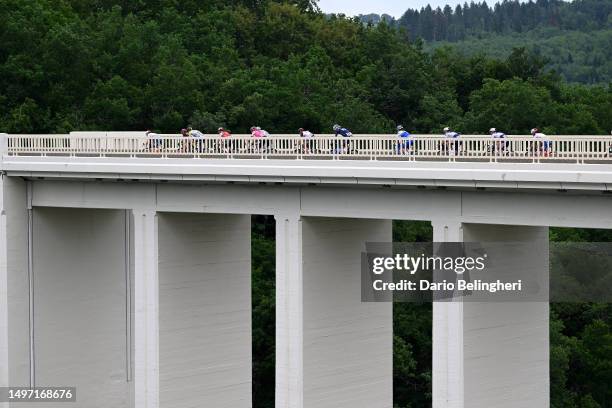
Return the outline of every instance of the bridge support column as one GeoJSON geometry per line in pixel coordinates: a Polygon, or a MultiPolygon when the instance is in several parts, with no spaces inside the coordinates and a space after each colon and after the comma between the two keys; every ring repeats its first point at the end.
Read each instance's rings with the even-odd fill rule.
{"type": "Polygon", "coordinates": [[[304,379],[303,370],[303,267],[302,236],[302,219],[296,215],[280,215],[276,217],[276,336],[275,407],[280,408],[303,408],[304,379]]]}
{"type": "Polygon", "coordinates": [[[251,215],[219,214],[159,213],[159,366],[160,404],[162,408],[208,407],[223,408],[250,408],[252,404],[251,256],[251,215]]]}
{"type": "MultiPolygon", "coordinates": [[[[464,395],[463,348],[463,304],[459,302],[433,302],[433,311],[432,344],[433,349],[432,376],[432,408],[463,408],[464,395]]],[[[463,226],[459,220],[437,220],[433,222],[433,242],[463,242],[463,226]]]]}
{"type": "Polygon", "coordinates": [[[34,386],[50,386],[55,385],[76,386],[77,405],[95,408],[109,407],[126,408],[131,406],[131,384],[129,380],[129,346],[127,341],[129,314],[127,299],[129,268],[126,262],[126,211],[116,210],[34,207],[31,214],[32,296],[30,321],[32,325],[32,378],[34,386]]]}
{"type": "Polygon", "coordinates": [[[159,408],[159,283],[158,260],[158,215],[154,210],[133,210],[134,282],[134,391],[135,408],[159,408]]]}
{"type": "MultiPolygon", "coordinates": [[[[28,264],[28,206],[26,182],[21,179],[0,175],[0,387],[13,386],[30,386],[29,299],[28,264]]],[[[0,403],[0,408],[8,407],[8,403],[0,403]]]]}
{"type": "Polygon", "coordinates": [[[277,373],[276,408],[342,408],[347,407],[392,408],[392,303],[361,303],[361,252],[365,250],[365,242],[391,242],[391,221],[352,219],[277,217],[277,373]]]}
{"type": "MultiPolygon", "coordinates": [[[[539,302],[517,303],[435,302],[433,310],[433,408],[457,408],[506,407],[510,408],[549,407],[549,310],[548,303],[539,302]]],[[[532,243],[534,258],[522,260],[515,260],[517,267],[533,267],[536,261],[539,268],[548,268],[548,227],[465,224],[454,221],[434,221],[434,242],[482,242],[519,241],[532,243]]]]}
{"type": "MultiPolygon", "coordinates": [[[[512,408],[549,407],[550,402],[549,381],[549,304],[545,302],[510,302],[488,303],[464,302],[464,350],[465,406],[471,408],[483,408],[487,407],[512,408]]],[[[517,259],[513,261],[516,268],[535,268],[548,270],[548,252],[549,244],[548,227],[471,224],[464,224],[464,241],[469,242],[491,242],[498,241],[529,242],[532,250],[530,259],[517,259]]]]}

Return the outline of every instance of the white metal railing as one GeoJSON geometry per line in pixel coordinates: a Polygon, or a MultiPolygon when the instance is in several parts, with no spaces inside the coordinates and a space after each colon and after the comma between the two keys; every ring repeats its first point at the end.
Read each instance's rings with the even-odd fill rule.
{"type": "Polygon", "coordinates": [[[233,135],[227,138],[211,135],[200,138],[182,137],[178,135],[158,135],[148,137],[141,133],[128,133],[100,132],[90,134],[84,132],[65,135],[7,135],[4,150],[6,155],[43,156],[54,155],[111,157],[164,157],[223,158],[237,159],[246,158],[320,159],[338,159],[401,160],[405,161],[428,160],[471,161],[560,161],[581,163],[587,161],[612,161],[612,136],[552,136],[545,140],[524,136],[509,136],[504,139],[493,139],[489,136],[463,135],[458,139],[449,139],[436,135],[413,135],[409,140],[387,135],[358,135],[348,138],[324,135],[306,139],[293,135],[275,135],[265,138],[254,138],[249,135],[233,135]]]}

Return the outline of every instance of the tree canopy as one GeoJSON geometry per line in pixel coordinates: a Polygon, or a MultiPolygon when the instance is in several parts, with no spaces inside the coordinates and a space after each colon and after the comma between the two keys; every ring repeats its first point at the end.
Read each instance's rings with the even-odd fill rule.
{"type": "Polygon", "coordinates": [[[525,1],[505,0],[490,6],[484,1],[460,4],[453,8],[449,6],[433,8],[429,6],[418,9],[409,9],[397,20],[389,16],[372,14],[360,16],[360,20],[367,24],[378,24],[383,21],[404,31],[411,41],[427,41],[427,49],[452,44],[466,55],[475,55],[483,52],[496,58],[505,57],[516,47],[523,47],[546,58],[548,68],[555,70],[568,81],[593,84],[612,82],[612,49],[609,45],[612,40],[612,0],[576,0],[572,1],[550,0],[525,1]]]}
{"type": "Polygon", "coordinates": [[[516,49],[504,58],[494,59],[480,55],[466,57],[449,47],[426,52],[419,42],[407,42],[404,33],[385,23],[367,27],[355,19],[321,14],[313,1],[274,1],[270,0],[194,1],[43,0],[35,2],[5,0],[0,8],[0,130],[12,133],[66,132],[73,130],[134,130],[150,128],[173,133],[189,124],[211,133],[220,125],[242,133],[255,123],[273,132],[294,132],[301,126],[316,132],[329,132],[332,124],[338,122],[358,133],[391,133],[398,122],[414,132],[439,132],[442,126],[451,125],[464,133],[483,133],[491,126],[522,134],[536,126],[553,133],[608,133],[611,127],[612,93],[610,86],[584,87],[569,85],[547,70],[545,61],[524,49],[516,49]],[[543,108],[521,118],[518,112],[502,112],[502,108],[523,99],[528,103],[536,102],[543,108]]]}

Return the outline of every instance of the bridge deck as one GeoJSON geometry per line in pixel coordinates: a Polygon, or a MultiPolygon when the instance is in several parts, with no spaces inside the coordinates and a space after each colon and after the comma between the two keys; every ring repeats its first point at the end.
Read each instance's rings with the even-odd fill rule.
{"type": "Polygon", "coordinates": [[[241,135],[225,139],[210,135],[200,139],[186,138],[175,135],[157,135],[150,139],[140,132],[96,132],[65,135],[0,135],[0,169],[10,175],[35,178],[92,179],[186,182],[325,184],[434,187],[570,190],[612,191],[612,158],[610,152],[612,138],[604,136],[556,136],[547,142],[523,136],[511,136],[501,142],[485,136],[462,136],[458,144],[438,136],[415,135],[411,144],[394,136],[382,135],[357,136],[347,139],[326,135],[307,140],[285,134],[262,139],[241,135]]]}

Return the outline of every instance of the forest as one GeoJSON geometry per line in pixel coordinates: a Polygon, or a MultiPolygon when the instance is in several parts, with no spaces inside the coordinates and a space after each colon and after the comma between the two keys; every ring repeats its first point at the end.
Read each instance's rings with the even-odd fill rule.
{"type": "Polygon", "coordinates": [[[608,0],[580,0],[569,2],[558,0],[542,0],[523,2],[515,0],[504,0],[491,7],[485,1],[465,3],[454,8],[448,5],[443,8],[432,9],[431,5],[418,10],[408,9],[396,23],[400,27],[406,28],[413,37],[420,37],[428,41],[439,41],[443,40],[456,41],[464,39],[470,36],[481,36],[488,33],[503,34],[528,31],[541,27],[553,27],[563,30],[577,30],[587,32],[604,29],[611,29],[609,16],[612,11],[612,3],[608,0]]]}
{"type": "MultiPolygon", "coordinates": [[[[571,83],[551,69],[543,56],[526,47],[513,48],[503,55],[466,54],[452,45],[430,48],[393,24],[365,24],[357,18],[324,15],[312,0],[153,0],[149,1],[107,0],[3,0],[0,4],[0,133],[60,133],[76,130],[145,130],[174,133],[189,125],[211,134],[221,125],[237,133],[246,133],[250,126],[259,125],[274,133],[295,133],[300,126],[318,133],[330,133],[332,124],[339,123],[357,133],[393,133],[398,123],[413,132],[440,133],[445,125],[464,133],[484,133],[492,126],[511,134],[526,134],[535,126],[550,134],[609,134],[612,127],[612,87],[607,83],[592,85],[571,83]]],[[[610,305],[591,304],[554,304],[551,308],[551,395],[553,408],[605,408],[612,399],[612,336],[610,332],[610,305]]],[[[272,219],[257,215],[253,223],[253,373],[254,407],[274,407],[274,224],[272,219]]],[[[394,398],[397,408],[423,408],[431,406],[431,304],[397,304],[394,309],[394,398]]],[[[394,223],[395,241],[431,241],[428,223],[394,223]]],[[[601,231],[551,230],[552,240],[609,241],[612,237],[601,231]]],[[[580,25],[562,12],[558,19],[570,29],[580,25]]],[[[593,30],[603,29],[609,21],[594,24],[593,30]]],[[[610,47],[597,45],[599,52],[609,52],[610,47]]],[[[531,22],[520,29],[532,30],[531,22]]]]}
{"type": "Polygon", "coordinates": [[[484,54],[495,57],[505,57],[516,47],[524,47],[547,60],[547,68],[553,69],[568,81],[584,83],[609,83],[612,79],[612,16],[612,0],[577,0],[570,2],[558,0],[542,0],[523,2],[516,0],[505,0],[490,7],[485,1],[465,3],[453,8],[449,6],[434,8],[427,6],[419,10],[409,9],[398,19],[385,15],[370,14],[359,16],[362,22],[374,24],[385,23],[403,30],[410,41],[424,40],[430,49],[452,44],[465,55],[484,54]]]}
{"type": "Polygon", "coordinates": [[[544,58],[524,48],[516,48],[503,58],[464,55],[454,48],[442,47],[428,53],[419,42],[407,42],[402,31],[385,24],[366,26],[351,18],[322,15],[312,1],[195,1],[42,0],[34,2],[7,0],[0,2],[0,124],[2,131],[17,133],[37,133],[103,129],[146,130],[176,133],[187,124],[209,133],[224,125],[235,133],[245,133],[250,126],[259,125],[274,133],[292,133],[302,126],[316,133],[330,132],[333,123],[339,123],[357,133],[392,133],[398,123],[413,132],[438,134],[445,125],[464,133],[484,133],[492,126],[509,133],[526,134],[535,126],[550,134],[608,134],[612,128],[612,93],[609,83],[591,87],[568,83],[547,68],[544,58]]]}

